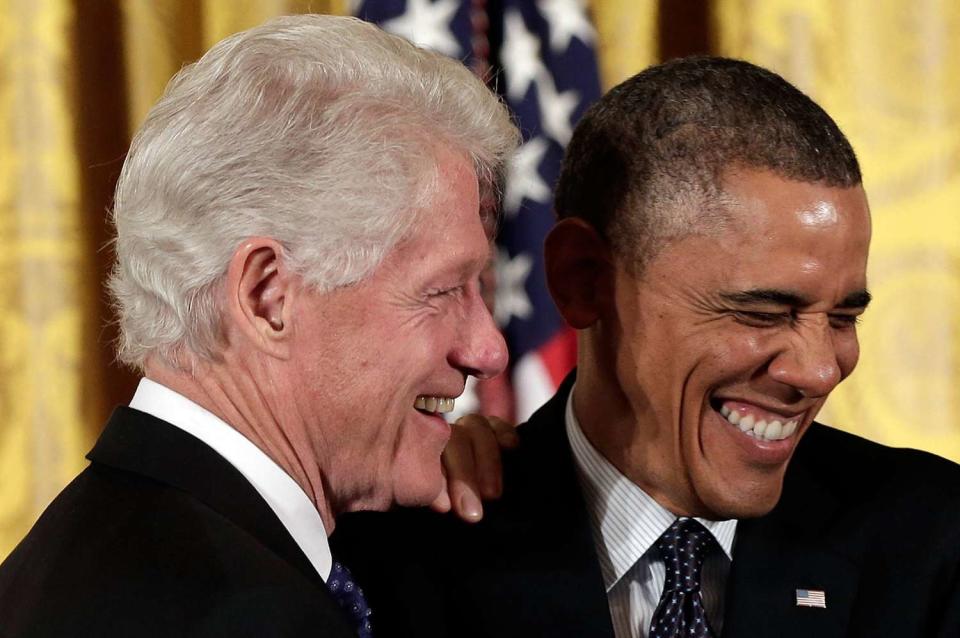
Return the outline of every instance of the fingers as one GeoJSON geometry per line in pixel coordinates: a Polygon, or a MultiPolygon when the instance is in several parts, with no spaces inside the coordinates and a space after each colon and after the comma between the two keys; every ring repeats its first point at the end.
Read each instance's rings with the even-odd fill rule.
{"type": "Polygon", "coordinates": [[[434,511],[440,513],[448,513],[451,509],[451,500],[449,492],[448,483],[445,476],[445,479],[441,490],[439,494],[429,506],[434,511]]]}
{"type": "Polygon", "coordinates": [[[500,448],[505,449],[514,449],[519,446],[519,437],[516,432],[516,429],[514,425],[504,420],[494,416],[480,418],[486,418],[489,427],[493,430],[500,448]]]}
{"type": "Polygon", "coordinates": [[[502,419],[477,415],[466,415],[451,426],[451,436],[443,455],[443,463],[447,481],[446,495],[441,494],[433,507],[439,511],[444,511],[444,507],[451,509],[464,520],[471,522],[479,521],[483,516],[482,500],[498,498],[503,492],[502,477],[501,449],[513,449],[519,444],[519,439],[512,425],[502,419]]]}
{"type": "Polygon", "coordinates": [[[470,442],[473,459],[473,473],[475,480],[473,487],[479,491],[480,496],[484,499],[498,498],[502,492],[502,470],[500,445],[496,427],[493,423],[492,419],[478,415],[468,415],[458,420],[457,425],[460,430],[465,433],[470,442]]]}
{"type": "Polygon", "coordinates": [[[480,521],[483,515],[483,509],[481,500],[474,485],[461,480],[454,479],[450,481],[451,505],[452,511],[464,521],[472,523],[480,521]]]}
{"type": "Polygon", "coordinates": [[[451,426],[451,437],[442,455],[442,461],[447,480],[448,499],[454,512],[465,521],[476,522],[482,518],[482,508],[474,459],[473,444],[470,431],[460,425],[461,420],[451,426]]]}

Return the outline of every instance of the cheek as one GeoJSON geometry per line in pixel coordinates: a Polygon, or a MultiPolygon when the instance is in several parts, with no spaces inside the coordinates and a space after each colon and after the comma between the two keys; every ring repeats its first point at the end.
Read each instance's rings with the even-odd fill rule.
{"type": "MultiPolygon", "coordinates": [[[[769,337],[750,331],[733,330],[723,336],[713,335],[702,337],[702,343],[711,343],[713,347],[710,360],[714,375],[718,377],[733,377],[740,378],[746,373],[752,374],[754,370],[760,369],[770,359],[775,348],[769,337]]],[[[730,380],[724,378],[717,381],[730,380]]]]}

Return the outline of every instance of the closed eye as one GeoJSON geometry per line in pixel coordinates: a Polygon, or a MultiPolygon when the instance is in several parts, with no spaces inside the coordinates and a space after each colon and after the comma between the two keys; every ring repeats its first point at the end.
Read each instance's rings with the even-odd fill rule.
{"type": "Polygon", "coordinates": [[[432,298],[440,298],[448,296],[453,296],[457,295],[463,291],[464,287],[462,284],[458,286],[438,289],[428,292],[428,296],[432,298]]]}
{"type": "MultiPolygon", "coordinates": [[[[775,313],[751,311],[733,311],[733,315],[738,322],[752,327],[776,327],[793,321],[796,317],[794,313],[790,312],[775,313]]],[[[838,329],[844,329],[855,328],[861,321],[860,315],[848,314],[828,314],[831,327],[838,329]]]]}
{"type": "Polygon", "coordinates": [[[789,322],[793,319],[793,315],[788,312],[775,313],[751,311],[734,311],[733,314],[735,320],[746,325],[756,327],[772,327],[784,324],[789,322]]]}
{"type": "Polygon", "coordinates": [[[831,314],[829,317],[831,325],[836,328],[841,328],[839,329],[856,327],[861,321],[861,315],[841,314],[831,314]]]}

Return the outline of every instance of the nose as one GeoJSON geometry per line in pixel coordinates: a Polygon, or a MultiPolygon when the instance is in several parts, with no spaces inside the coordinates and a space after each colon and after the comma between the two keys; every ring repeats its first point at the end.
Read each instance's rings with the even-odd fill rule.
{"type": "Polygon", "coordinates": [[[833,333],[827,317],[820,318],[805,318],[798,321],[796,326],[789,336],[789,342],[778,353],[768,366],[770,376],[776,381],[794,388],[806,397],[815,398],[825,397],[839,384],[843,376],[833,333]]]}
{"type": "Polygon", "coordinates": [[[505,369],[508,361],[508,355],[505,341],[493,318],[484,303],[480,294],[476,291],[468,301],[460,336],[449,357],[451,365],[461,370],[466,374],[481,378],[494,377],[505,369]]]}

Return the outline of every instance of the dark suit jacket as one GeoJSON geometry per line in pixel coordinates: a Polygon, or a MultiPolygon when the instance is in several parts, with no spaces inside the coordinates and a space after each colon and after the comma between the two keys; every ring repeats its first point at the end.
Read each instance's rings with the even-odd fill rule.
{"type": "Polygon", "coordinates": [[[263,499],[238,471],[200,440],[165,422],[127,407],[117,409],[90,455],[91,464],[59,495],[0,568],[0,637],[106,636],[142,637],[202,636],[280,636],[345,637],[356,636],[313,567],[263,499]]]}
{"type": "MultiPolygon", "coordinates": [[[[837,636],[960,637],[960,467],[923,452],[887,448],[821,425],[814,425],[801,442],[788,470],[782,500],[768,516],[739,523],[727,588],[723,637],[783,637],[828,638],[837,636]],[[819,589],[826,592],[826,609],[796,607],[797,588],[819,589]]],[[[519,431],[522,446],[505,458],[504,497],[487,505],[484,521],[474,526],[422,511],[356,515],[339,520],[334,547],[366,590],[379,638],[393,636],[613,638],[608,606],[587,516],[563,423],[569,383],[519,431]]]]}

